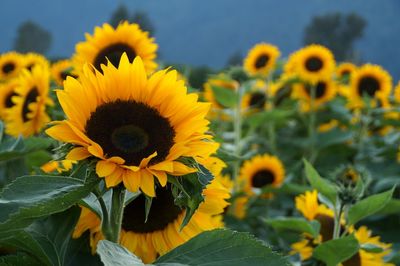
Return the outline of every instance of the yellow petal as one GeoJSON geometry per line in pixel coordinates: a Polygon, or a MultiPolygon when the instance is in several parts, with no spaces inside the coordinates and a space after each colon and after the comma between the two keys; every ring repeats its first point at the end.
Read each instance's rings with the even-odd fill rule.
{"type": "Polygon", "coordinates": [[[156,157],[157,156],[157,152],[155,152],[146,158],[142,159],[142,160],[139,167],[142,168],[146,167],[152,158],[156,157]]]}
{"type": "Polygon", "coordinates": [[[144,193],[149,196],[151,197],[155,197],[154,180],[154,178],[152,174],[146,170],[145,169],[141,171],[140,170],[141,178],[141,188],[143,192],[144,193]]]}
{"type": "Polygon", "coordinates": [[[123,176],[123,182],[128,191],[133,192],[137,192],[139,189],[141,181],[141,176],[139,172],[135,172],[130,170],[125,170],[125,172],[123,176]]]}
{"type": "Polygon", "coordinates": [[[76,147],[69,152],[66,157],[67,160],[74,160],[76,161],[85,159],[91,156],[91,155],[87,150],[87,148],[83,147],[76,147]]]}
{"type": "Polygon", "coordinates": [[[107,188],[114,187],[120,183],[122,182],[122,176],[123,170],[118,167],[117,167],[113,173],[108,176],[105,177],[106,186],[107,188]]]}
{"type": "Polygon", "coordinates": [[[173,168],[174,168],[172,173],[170,174],[178,176],[185,175],[191,173],[197,172],[197,169],[191,168],[187,166],[180,162],[174,161],[173,164],[173,168]]]}
{"type": "Polygon", "coordinates": [[[166,185],[167,181],[167,176],[166,172],[162,171],[157,171],[149,169],[150,172],[155,176],[156,176],[161,186],[164,187],[166,185]]]}
{"type": "Polygon", "coordinates": [[[98,161],[96,165],[96,173],[97,173],[99,177],[104,177],[112,174],[115,170],[117,166],[115,163],[107,161],[101,161],[103,160],[99,161],[98,161]]]}

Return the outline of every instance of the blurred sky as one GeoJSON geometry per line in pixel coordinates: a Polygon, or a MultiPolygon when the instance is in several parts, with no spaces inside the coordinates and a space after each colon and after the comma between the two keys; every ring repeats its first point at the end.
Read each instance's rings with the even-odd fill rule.
{"type": "Polygon", "coordinates": [[[12,49],[18,25],[28,19],[33,20],[51,32],[53,36],[53,43],[48,55],[57,57],[62,56],[68,57],[73,53],[75,43],[83,40],[85,32],[92,32],[94,27],[108,21],[113,11],[123,2],[131,11],[138,10],[146,11],[156,29],[155,36],[163,58],[169,62],[211,66],[216,68],[224,66],[230,55],[239,50],[244,54],[254,44],[261,41],[269,42],[279,46],[284,56],[301,47],[303,30],[314,15],[320,15],[331,11],[356,12],[365,18],[368,22],[363,39],[356,44],[364,60],[383,65],[396,77],[400,79],[400,50],[399,46],[400,34],[400,23],[398,17],[400,10],[400,0],[302,0],[194,0],[129,0],[125,1],[101,0],[0,0],[0,53],[12,49]]]}

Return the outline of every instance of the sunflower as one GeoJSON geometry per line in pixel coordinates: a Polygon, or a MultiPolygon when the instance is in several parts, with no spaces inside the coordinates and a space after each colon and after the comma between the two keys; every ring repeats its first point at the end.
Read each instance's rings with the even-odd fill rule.
{"type": "Polygon", "coordinates": [[[182,81],[176,81],[177,75],[176,71],[160,71],[148,78],[142,60],[137,56],[132,64],[127,55],[123,54],[118,69],[111,63],[102,67],[104,75],[98,71],[94,72],[86,65],[79,81],[69,76],[64,84],[65,90],[57,90],[57,96],[68,120],[54,122],[53,126],[45,131],[49,135],[58,140],[76,145],[67,155],[66,159],[79,161],[93,156],[98,159],[96,170],[99,177],[104,177],[108,188],[116,186],[122,182],[129,191],[135,192],[140,189],[149,196],[155,197],[154,176],[162,187],[166,186],[167,180],[167,174],[179,176],[197,171],[179,161],[182,157],[201,158],[207,158],[218,149],[218,144],[211,141],[211,136],[207,134],[209,121],[205,119],[210,104],[198,102],[198,97],[194,94],[187,94],[187,90],[182,81]]]}
{"type": "Polygon", "coordinates": [[[297,52],[293,58],[294,62],[292,67],[297,75],[303,80],[308,82],[313,83],[317,82],[322,79],[330,79],[335,69],[335,62],[334,57],[331,51],[323,46],[314,44],[303,48],[297,52]]]}
{"type": "Polygon", "coordinates": [[[239,181],[240,187],[243,188],[243,191],[250,195],[254,194],[254,192],[266,186],[279,187],[283,183],[285,175],[285,171],[284,167],[282,163],[277,157],[266,154],[264,155],[258,155],[247,161],[246,160],[240,170],[239,181]]]}
{"type": "Polygon", "coordinates": [[[293,86],[293,98],[301,99],[302,110],[307,111],[311,109],[315,109],[321,106],[335,97],[336,93],[336,85],[333,80],[328,79],[326,80],[319,80],[313,85],[306,83],[295,83],[293,86]],[[312,99],[312,95],[313,91],[314,89],[314,99],[312,99]]]}
{"type": "MultiPolygon", "coordinates": [[[[181,209],[174,204],[174,198],[171,190],[169,186],[157,188],[157,196],[153,199],[147,222],[144,222],[145,218],[145,198],[142,194],[126,206],[123,213],[122,227],[120,241],[119,243],[138,256],[146,263],[154,261],[157,257],[166,253],[177,246],[182,244],[203,231],[223,227],[222,218],[221,214],[228,205],[227,200],[230,196],[229,191],[215,179],[203,190],[204,200],[196,211],[187,225],[181,231],[180,229],[185,213],[184,209],[181,209]]],[[[100,227],[100,220],[94,213],[83,207],[80,218],[73,234],[74,238],[80,237],[84,231],[90,230],[92,251],[94,252],[96,248],[97,242],[103,238],[100,227]]]]}
{"type": "Polygon", "coordinates": [[[394,94],[394,98],[395,102],[399,104],[400,102],[400,80],[396,86],[395,85],[394,94]]]}
{"type": "Polygon", "coordinates": [[[63,86],[63,83],[69,75],[70,76],[76,78],[77,78],[77,76],[72,70],[72,62],[69,60],[62,60],[55,62],[51,67],[51,74],[53,79],[56,83],[59,86],[63,86]]]}
{"type": "Polygon", "coordinates": [[[336,77],[338,80],[342,80],[346,79],[350,80],[350,78],[354,72],[357,68],[355,65],[349,62],[344,62],[337,66],[336,71],[336,77]]]}
{"type": "Polygon", "coordinates": [[[24,67],[30,71],[32,71],[33,67],[37,65],[39,65],[43,68],[49,69],[50,64],[46,58],[43,55],[31,52],[24,55],[23,54],[23,59],[24,67]]]}
{"type": "Polygon", "coordinates": [[[22,55],[16,52],[9,52],[0,55],[0,81],[3,80],[7,79],[12,78],[18,75],[20,71],[23,67],[22,55]]]}
{"type": "Polygon", "coordinates": [[[267,107],[268,103],[267,85],[264,81],[260,82],[262,81],[257,80],[250,91],[244,94],[242,100],[242,107],[245,111],[250,109],[255,110],[262,110],[267,107]]]}
{"type": "Polygon", "coordinates": [[[126,53],[131,63],[136,56],[140,56],[143,62],[145,69],[148,74],[154,71],[157,67],[155,60],[158,46],[154,42],[154,38],[150,38],[148,32],[143,32],[140,28],[138,24],[130,24],[127,22],[122,22],[115,30],[113,27],[106,23],[101,27],[96,27],[93,36],[86,34],[86,41],[76,44],[76,53],[73,58],[74,63],[74,67],[79,73],[86,62],[94,66],[97,71],[102,72],[101,64],[106,64],[108,59],[116,68],[120,60],[122,54],[126,53]]]}
{"type": "Polygon", "coordinates": [[[270,44],[264,43],[260,43],[251,48],[247,56],[244,60],[244,68],[249,74],[254,75],[259,75],[266,76],[272,71],[275,66],[277,60],[280,55],[280,51],[277,47],[270,44]]]}
{"type": "Polygon", "coordinates": [[[388,98],[391,92],[392,86],[392,79],[389,73],[379,66],[370,64],[365,64],[359,68],[354,72],[352,76],[350,85],[351,85],[349,96],[349,102],[351,107],[355,108],[359,107],[363,107],[363,97],[367,96],[373,99],[388,98]]]}
{"type": "Polygon", "coordinates": [[[335,119],[332,119],[327,122],[323,123],[321,123],[318,127],[318,132],[324,133],[329,131],[333,129],[338,127],[339,125],[339,121],[335,119]]]}
{"type": "Polygon", "coordinates": [[[67,160],[55,161],[53,160],[46,163],[40,167],[41,170],[46,173],[51,173],[55,171],[56,171],[59,173],[65,172],[70,170],[72,169],[72,165],[76,162],[75,161],[67,160]]]}
{"type": "Polygon", "coordinates": [[[6,132],[11,135],[16,137],[21,134],[25,137],[38,133],[50,120],[50,118],[46,112],[46,106],[53,104],[48,95],[49,91],[49,73],[48,69],[39,66],[34,66],[31,72],[24,69],[18,79],[18,85],[15,90],[16,95],[11,98],[13,105],[12,107],[6,110],[6,132]]]}
{"type": "Polygon", "coordinates": [[[12,97],[18,95],[15,91],[16,87],[19,85],[18,81],[19,80],[15,78],[15,79],[8,80],[4,83],[0,83],[0,119],[1,117],[4,121],[5,120],[6,114],[6,109],[13,107],[15,105],[13,101],[12,102],[12,97]]]}

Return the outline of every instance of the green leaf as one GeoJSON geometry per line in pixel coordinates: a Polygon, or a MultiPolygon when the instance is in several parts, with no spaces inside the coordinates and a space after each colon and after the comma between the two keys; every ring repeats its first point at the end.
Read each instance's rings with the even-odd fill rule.
{"type": "Polygon", "coordinates": [[[276,230],[280,231],[282,230],[299,232],[300,233],[308,233],[314,237],[315,238],[317,238],[319,234],[320,228],[320,224],[316,221],[311,221],[311,222],[303,218],[291,218],[281,217],[283,218],[267,219],[265,221],[266,223],[271,226],[276,230]]]}
{"type": "Polygon", "coordinates": [[[315,248],[313,253],[313,257],[324,262],[329,266],[335,266],[341,262],[345,261],[349,259],[358,252],[359,248],[359,244],[357,240],[353,235],[350,235],[345,237],[337,239],[330,240],[325,242],[321,244],[315,248]]]}
{"type": "Polygon", "coordinates": [[[27,176],[20,177],[4,188],[0,195],[0,232],[8,230],[16,230],[19,228],[23,228],[30,224],[34,219],[50,215],[67,209],[89,194],[98,181],[96,180],[85,183],[83,181],[70,177],[39,175],[27,176]]]}
{"type": "Polygon", "coordinates": [[[152,204],[152,199],[154,198],[146,196],[145,197],[145,220],[144,222],[146,223],[148,219],[148,215],[149,215],[152,204]]]}
{"type": "Polygon", "coordinates": [[[0,265],[3,266],[11,266],[22,265],[37,266],[41,266],[41,264],[37,261],[25,254],[19,253],[21,254],[16,254],[10,255],[0,256],[0,265]]]}
{"type": "Polygon", "coordinates": [[[359,247],[362,249],[370,253],[380,253],[384,251],[385,250],[381,247],[373,244],[367,243],[365,244],[363,244],[359,247]]]}
{"type": "Polygon", "coordinates": [[[124,247],[120,245],[107,240],[100,240],[97,246],[97,252],[100,256],[101,260],[105,266],[126,266],[128,265],[133,266],[145,266],[141,259],[136,256],[124,247]]]}
{"type": "Polygon", "coordinates": [[[391,199],[382,209],[377,212],[377,214],[382,215],[386,215],[400,213],[400,199],[391,199]]]}
{"type": "Polygon", "coordinates": [[[162,263],[179,263],[187,265],[206,266],[231,266],[254,265],[283,266],[290,264],[282,256],[276,253],[256,239],[247,233],[242,233],[224,229],[216,229],[216,230],[204,232],[193,238],[187,242],[164,255],[158,258],[155,262],[156,266],[162,263]]]}
{"type": "Polygon", "coordinates": [[[362,200],[351,206],[348,212],[348,221],[349,225],[353,225],[362,219],[375,213],[382,209],[387,204],[388,204],[392,197],[395,188],[394,186],[391,190],[377,194],[371,196],[362,200]]]}
{"type": "Polygon", "coordinates": [[[200,204],[200,203],[204,201],[203,193],[203,189],[209,184],[214,177],[204,166],[198,165],[199,170],[197,172],[186,175],[179,178],[175,177],[169,178],[174,185],[178,188],[178,190],[174,189],[173,191],[175,198],[175,204],[180,207],[185,209],[185,216],[181,225],[181,229],[188,223],[200,204]]]}
{"type": "Polygon", "coordinates": [[[237,93],[233,90],[217,86],[213,86],[213,84],[211,87],[213,91],[213,93],[215,97],[217,102],[226,107],[234,107],[237,103],[237,97],[238,99],[237,93]]]}
{"type": "Polygon", "coordinates": [[[2,142],[4,134],[4,125],[3,121],[0,120],[0,144],[2,142]]]}
{"type": "Polygon", "coordinates": [[[319,133],[317,137],[317,144],[316,146],[320,149],[328,147],[332,145],[343,143],[353,138],[353,132],[349,131],[343,131],[339,129],[334,129],[330,131],[325,133],[319,133]]]}
{"type": "Polygon", "coordinates": [[[324,196],[331,202],[333,206],[336,204],[337,196],[337,191],[334,185],[327,180],[323,179],[309,162],[305,159],[303,159],[303,161],[305,165],[305,170],[307,178],[313,188],[315,189],[324,196]]]}
{"type": "Polygon", "coordinates": [[[251,127],[255,128],[265,123],[277,122],[281,122],[288,119],[293,113],[293,111],[291,110],[274,109],[268,111],[258,112],[254,114],[247,118],[247,120],[251,127]]]}
{"type": "Polygon", "coordinates": [[[4,161],[17,159],[25,156],[30,153],[38,151],[47,149],[55,141],[49,138],[36,137],[32,137],[25,139],[19,136],[16,140],[11,138],[4,142],[0,146],[0,161],[4,161]]]}

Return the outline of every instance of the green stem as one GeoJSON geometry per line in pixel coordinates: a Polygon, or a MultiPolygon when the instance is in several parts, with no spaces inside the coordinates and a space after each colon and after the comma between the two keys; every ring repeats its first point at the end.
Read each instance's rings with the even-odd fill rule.
{"type": "Polygon", "coordinates": [[[360,120],[361,119],[360,123],[361,123],[360,131],[359,133],[357,147],[357,159],[361,159],[360,160],[364,159],[364,155],[365,153],[364,148],[365,150],[365,145],[364,145],[366,137],[368,134],[369,125],[371,120],[371,109],[369,105],[368,104],[367,109],[365,115],[365,117],[362,113],[360,120]]]}
{"type": "Polygon", "coordinates": [[[340,220],[342,213],[343,207],[342,203],[339,203],[339,209],[335,208],[334,226],[333,236],[332,239],[336,239],[340,237],[340,229],[341,225],[340,224],[340,220]]]}
{"type": "Polygon", "coordinates": [[[311,97],[310,102],[309,118],[308,129],[308,134],[310,142],[309,153],[309,161],[312,165],[314,163],[317,156],[316,149],[315,151],[316,137],[316,117],[315,106],[316,88],[317,87],[313,86],[310,91],[311,95],[309,96],[311,97]]]}
{"type": "Polygon", "coordinates": [[[112,197],[110,219],[108,231],[109,235],[105,237],[107,238],[107,240],[117,243],[119,242],[121,227],[123,215],[124,207],[125,192],[126,192],[125,188],[122,186],[118,186],[113,188],[112,193],[112,197]]]}
{"type": "Polygon", "coordinates": [[[241,155],[241,143],[240,143],[242,135],[242,128],[241,105],[243,90],[242,86],[240,86],[238,90],[238,94],[237,101],[234,111],[234,119],[233,123],[234,129],[234,148],[235,146],[234,154],[237,159],[234,163],[233,166],[233,172],[235,188],[235,192],[240,190],[238,181],[240,165],[241,164],[241,160],[239,159],[241,155]]]}

